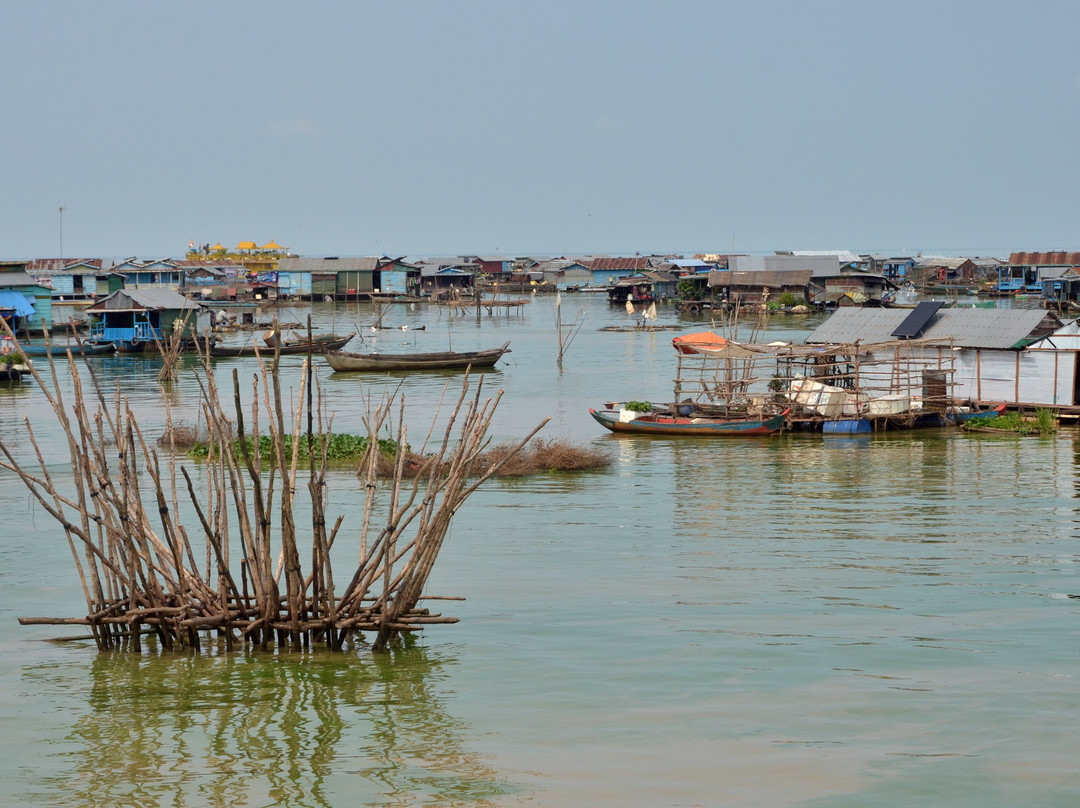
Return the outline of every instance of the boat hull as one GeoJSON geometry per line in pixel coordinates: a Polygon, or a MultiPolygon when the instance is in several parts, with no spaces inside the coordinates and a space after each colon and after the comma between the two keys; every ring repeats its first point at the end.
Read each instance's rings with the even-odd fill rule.
{"type": "MultiPolygon", "coordinates": [[[[210,348],[210,356],[218,358],[239,357],[251,357],[256,355],[255,345],[251,343],[240,346],[215,345],[210,348]]],[[[310,353],[319,354],[342,348],[352,338],[348,336],[325,340],[315,340],[310,347],[310,353]]],[[[284,344],[278,350],[280,355],[305,355],[309,353],[309,346],[306,342],[302,344],[284,344]]],[[[260,346],[258,350],[259,356],[270,357],[274,355],[275,349],[269,346],[260,346]]]]}
{"type": "Polygon", "coordinates": [[[19,351],[24,355],[29,357],[58,356],[66,356],[69,347],[74,356],[84,355],[88,356],[110,354],[115,351],[115,345],[111,343],[94,343],[84,342],[81,346],[77,344],[66,344],[62,345],[52,344],[48,346],[42,345],[28,345],[20,344],[19,351]]]}
{"type": "Polygon", "coordinates": [[[712,437],[753,436],[774,434],[783,427],[786,417],[784,413],[764,419],[751,418],[730,420],[649,414],[627,421],[621,420],[619,412],[611,410],[597,410],[590,408],[590,415],[605,428],[616,433],[649,434],[658,435],[712,437]]]}
{"type": "Polygon", "coordinates": [[[327,351],[326,358],[333,370],[341,372],[372,372],[395,371],[440,370],[463,370],[469,367],[478,368],[492,367],[509,349],[509,342],[499,348],[473,352],[456,353],[452,352],[408,354],[357,354],[341,351],[327,351]]]}

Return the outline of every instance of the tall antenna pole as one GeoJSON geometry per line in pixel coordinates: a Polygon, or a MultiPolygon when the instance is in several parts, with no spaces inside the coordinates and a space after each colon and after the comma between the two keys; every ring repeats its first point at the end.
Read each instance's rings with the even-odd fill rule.
{"type": "Polygon", "coordinates": [[[60,205],[59,210],[60,232],[60,259],[62,265],[63,259],[63,217],[64,207],[60,205]]]}

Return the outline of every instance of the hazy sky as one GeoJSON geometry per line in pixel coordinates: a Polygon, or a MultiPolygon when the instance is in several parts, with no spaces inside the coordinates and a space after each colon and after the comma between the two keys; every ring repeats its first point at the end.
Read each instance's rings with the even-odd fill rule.
{"type": "Polygon", "coordinates": [[[181,256],[190,240],[200,243],[277,242],[305,255],[389,255],[708,252],[834,249],[1008,254],[1012,250],[1080,249],[1080,2],[813,2],[640,2],[516,2],[74,2],[5,0],[0,6],[0,145],[0,258],[181,256]]]}

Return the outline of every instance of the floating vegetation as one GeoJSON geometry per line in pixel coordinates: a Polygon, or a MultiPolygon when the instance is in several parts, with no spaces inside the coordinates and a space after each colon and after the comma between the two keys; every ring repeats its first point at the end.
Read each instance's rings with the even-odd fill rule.
{"type": "MultiPolygon", "coordinates": [[[[310,445],[320,453],[324,453],[328,461],[354,461],[359,463],[366,454],[371,443],[369,437],[363,435],[331,433],[317,435],[310,445]]],[[[258,446],[252,436],[234,439],[232,450],[241,454],[248,453],[258,456],[263,463],[273,462],[277,448],[273,438],[267,434],[258,437],[258,446]]],[[[216,453],[219,444],[209,442],[195,443],[186,451],[190,458],[204,460],[216,453]]],[[[376,439],[379,452],[392,462],[398,452],[398,442],[388,438],[376,439]]],[[[309,460],[309,443],[306,436],[301,436],[295,447],[300,461],[309,460]]],[[[286,454],[292,455],[294,446],[293,435],[282,435],[283,447],[286,454]]]]}
{"type": "Polygon", "coordinates": [[[994,418],[975,417],[964,423],[963,427],[968,430],[973,431],[1003,433],[1009,433],[1021,435],[1029,435],[1050,434],[1056,431],[1057,425],[1057,412],[1049,408],[1037,408],[1034,417],[1024,415],[1018,412],[1003,413],[994,418]]]}
{"type": "Polygon", "coordinates": [[[518,477],[546,473],[588,471],[608,467],[613,462],[609,454],[593,448],[580,446],[561,439],[546,440],[538,438],[519,450],[512,444],[503,444],[485,452],[482,456],[481,466],[498,465],[497,477],[518,477]]]}

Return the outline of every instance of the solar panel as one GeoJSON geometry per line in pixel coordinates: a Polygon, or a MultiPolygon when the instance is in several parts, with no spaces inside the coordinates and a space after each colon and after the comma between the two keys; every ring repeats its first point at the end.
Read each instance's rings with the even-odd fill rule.
{"type": "Polygon", "coordinates": [[[943,301],[925,301],[919,303],[891,334],[892,336],[900,339],[917,338],[926,327],[934,316],[943,305],[943,301]]]}

